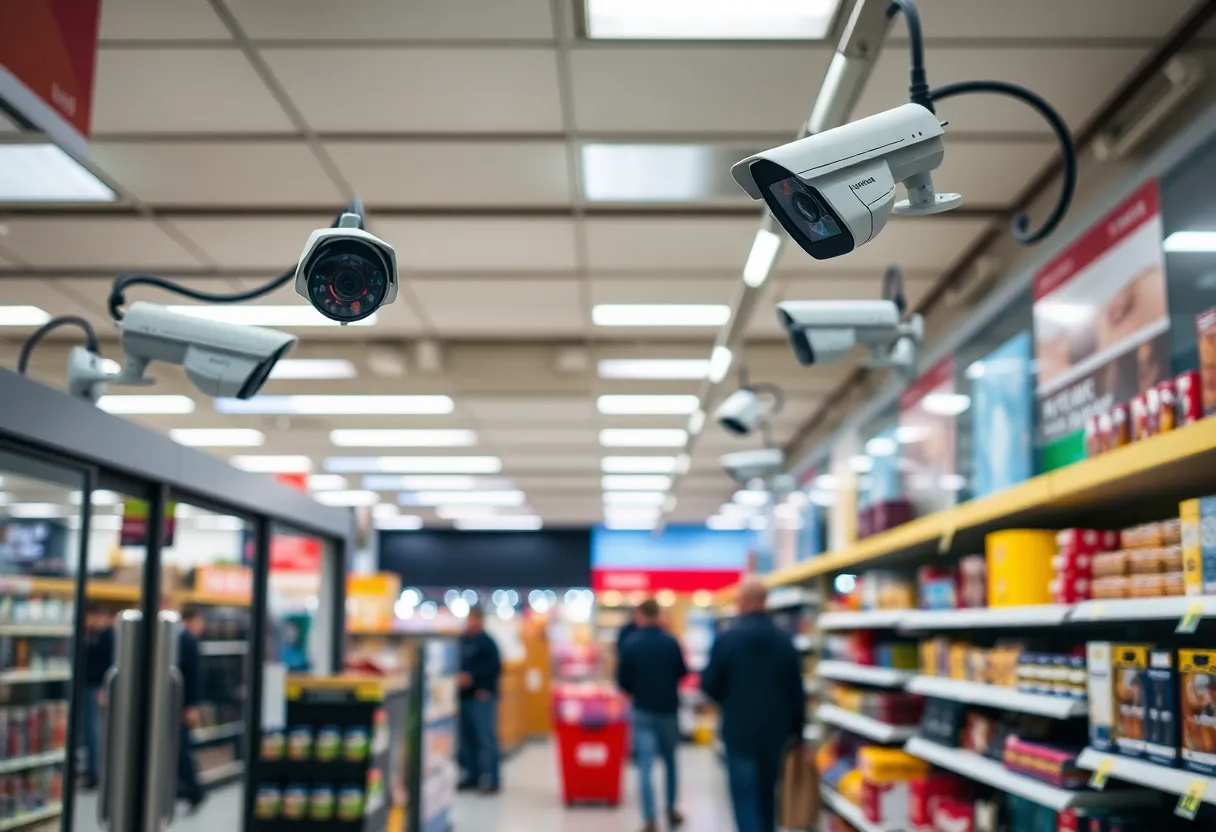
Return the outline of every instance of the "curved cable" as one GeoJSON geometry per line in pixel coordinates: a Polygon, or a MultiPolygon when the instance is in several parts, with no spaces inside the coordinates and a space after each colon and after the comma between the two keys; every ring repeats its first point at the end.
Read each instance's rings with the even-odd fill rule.
{"type": "MultiPolygon", "coordinates": [[[[190,289],[164,278],[152,275],[126,275],[118,277],[113,282],[106,306],[111,316],[116,322],[123,319],[123,307],[126,302],[126,290],[132,286],[141,285],[153,286],[191,299],[219,303],[237,303],[258,298],[277,290],[295,278],[298,263],[282,274],[263,286],[237,293],[212,293],[190,289]]],[[[363,229],[365,214],[362,199],[354,198],[335,218],[330,227],[336,228],[344,215],[353,213],[359,217],[358,228],[363,229]]]]}
{"type": "Polygon", "coordinates": [[[933,97],[930,95],[925,66],[923,31],[919,11],[914,0],[892,0],[886,12],[889,19],[902,12],[910,42],[911,62],[911,69],[909,93],[911,102],[919,104],[934,113],[933,97]]]}
{"type": "Polygon", "coordinates": [[[881,295],[884,300],[889,300],[894,302],[901,318],[906,311],[906,298],[904,292],[902,271],[899,266],[893,265],[888,268],[883,277],[881,295]]]}
{"type": "Polygon", "coordinates": [[[17,372],[21,375],[26,375],[29,363],[34,349],[45,335],[62,326],[76,326],[84,331],[86,340],[86,349],[95,354],[99,353],[99,345],[93,326],[83,317],[69,315],[53,318],[30,335],[23,344],[20,350],[17,365],[17,372]]]}

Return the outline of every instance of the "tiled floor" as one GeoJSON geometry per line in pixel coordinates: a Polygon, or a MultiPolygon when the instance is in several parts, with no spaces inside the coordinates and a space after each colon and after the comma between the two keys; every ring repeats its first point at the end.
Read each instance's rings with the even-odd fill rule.
{"type": "MultiPolygon", "coordinates": [[[[562,806],[555,750],[550,744],[528,746],[504,765],[502,794],[491,798],[463,794],[458,797],[454,820],[454,832],[637,832],[642,826],[638,800],[636,770],[630,767],[626,772],[625,800],[619,808],[589,808],[567,809],[562,806]]],[[[698,747],[684,747],[679,758],[681,782],[680,807],[687,819],[684,829],[690,832],[733,832],[723,768],[711,749],[698,747]]],[[[662,766],[656,772],[655,789],[662,790],[662,766]]]]}

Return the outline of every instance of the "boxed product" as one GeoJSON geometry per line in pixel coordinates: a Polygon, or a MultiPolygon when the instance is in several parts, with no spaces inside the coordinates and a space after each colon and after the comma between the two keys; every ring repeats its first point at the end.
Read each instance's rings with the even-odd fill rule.
{"type": "Polygon", "coordinates": [[[1183,649],[1179,651],[1179,685],[1181,689],[1182,733],[1180,754],[1183,767],[1207,775],[1216,775],[1216,650],[1183,649]]]}
{"type": "Polygon", "coordinates": [[[937,699],[927,699],[921,723],[920,734],[930,740],[946,746],[957,747],[967,710],[963,703],[937,699]]]}
{"type": "Polygon", "coordinates": [[[1147,645],[1117,644],[1112,648],[1112,663],[1114,678],[1116,728],[1114,736],[1115,748],[1125,756],[1140,757],[1145,754],[1145,715],[1145,676],[1148,666],[1148,655],[1151,648],[1147,645]]]}
{"type": "Polygon", "coordinates": [[[1011,736],[1006,740],[1004,760],[1005,768],[1065,789],[1081,788],[1089,780],[1089,774],[1077,766],[1077,750],[1042,743],[1030,742],[1015,736],[1011,736]]]}
{"type": "Polygon", "coordinates": [[[987,562],[989,606],[996,607],[1046,604],[1053,602],[1050,587],[1054,574],[1052,562],[1056,552],[1056,535],[1053,531],[1013,529],[989,533],[985,539],[987,562]]]}
{"type": "Polygon", "coordinates": [[[967,788],[967,783],[956,775],[938,772],[915,778],[909,782],[909,824],[912,829],[932,829],[931,805],[936,798],[961,798],[967,788]]]}
{"type": "Polygon", "coordinates": [[[1199,595],[1216,593],[1216,497],[1205,497],[1181,502],[1180,509],[1181,544],[1186,595],[1199,595]]]}
{"type": "Polygon", "coordinates": [[[901,750],[872,747],[862,748],[858,754],[859,768],[862,774],[861,797],[861,808],[869,821],[876,824],[896,826],[906,823],[910,810],[910,784],[912,780],[922,778],[929,773],[930,767],[928,763],[901,750]]]}
{"type": "Polygon", "coordinates": [[[1179,752],[1178,730],[1179,716],[1179,701],[1174,654],[1172,650],[1155,649],[1150,651],[1144,678],[1146,718],[1145,745],[1145,754],[1152,762],[1173,767],[1177,764],[1179,752]]]}
{"type": "Polygon", "coordinates": [[[963,608],[983,608],[988,605],[987,596],[987,567],[986,558],[981,555],[969,555],[960,560],[958,568],[958,596],[959,606],[963,608]]]}
{"type": "Polygon", "coordinates": [[[973,801],[947,796],[935,798],[931,803],[932,829],[936,832],[975,832],[975,807],[973,801]]]}
{"type": "Polygon", "coordinates": [[[1090,745],[1101,751],[1109,751],[1114,749],[1115,723],[1113,659],[1113,645],[1108,642],[1090,642],[1087,646],[1087,692],[1089,707],[1090,745]]]}
{"type": "Polygon", "coordinates": [[[925,566],[918,570],[917,577],[920,608],[928,610],[950,610],[958,607],[958,578],[953,570],[930,566],[925,566]]]}

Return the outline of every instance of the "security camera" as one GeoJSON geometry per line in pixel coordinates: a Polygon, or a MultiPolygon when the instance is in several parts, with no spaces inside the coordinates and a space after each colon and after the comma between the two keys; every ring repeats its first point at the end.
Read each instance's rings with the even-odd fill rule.
{"type": "Polygon", "coordinates": [[[292,335],[261,327],[230,325],[173,312],[162,306],[145,302],[130,304],[122,321],[121,343],[125,358],[122,374],[112,379],[115,384],[144,385],[153,383],[145,374],[148,363],[158,361],[182,365],[188,378],[202,392],[213,397],[220,396],[247,399],[255,395],[267,380],[275,363],[292,348],[297,339],[292,335]]]}
{"type": "Polygon", "coordinates": [[[715,411],[715,418],[724,429],[733,434],[743,436],[750,434],[760,422],[762,418],[757,392],[752,387],[743,387],[731,394],[715,411]]]}
{"type": "Polygon", "coordinates": [[[343,213],[335,227],[316,230],[310,236],[299,259],[295,279],[296,292],[308,300],[324,316],[345,325],[367,318],[383,305],[394,302],[398,291],[397,265],[394,249],[387,243],[362,229],[362,217],[355,212],[343,213]]]}
{"type": "Polygon", "coordinates": [[[105,381],[113,375],[103,368],[104,359],[101,355],[82,346],[75,346],[70,349],[67,368],[67,391],[72,397],[83,399],[95,405],[106,389],[105,381]]]}
{"type": "Polygon", "coordinates": [[[739,483],[746,484],[755,479],[765,480],[780,473],[785,460],[783,451],[778,448],[767,448],[763,449],[735,452],[720,457],[720,463],[729,475],[739,483]]]}
{"type": "Polygon", "coordinates": [[[896,302],[888,300],[852,301],[788,301],[777,304],[778,317],[788,336],[797,360],[804,366],[838,362],[858,344],[868,347],[870,367],[891,366],[910,371],[915,366],[916,348],[923,339],[923,320],[918,314],[903,320],[896,302]]]}
{"type": "Polygon", "coordinates": [[[910,103],[743,159],[732,167],[732,176],[751,198],[763,201],[792,238],[814,259],[828,259],[844,255],[877,236],[891,214],[933,214],[959,207],[963,198],[957,194],[936,194],[930,173],[944,160],[943,126],[932,112],[918,104],[910,103]],[[895,185],[898,181],[905,185],[909,199],[895,203],[895,185]]]}

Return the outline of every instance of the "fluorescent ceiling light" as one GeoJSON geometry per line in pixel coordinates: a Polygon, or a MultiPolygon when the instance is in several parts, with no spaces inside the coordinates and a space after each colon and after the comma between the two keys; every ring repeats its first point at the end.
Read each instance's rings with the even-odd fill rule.
{"type": "Polygon", "coordinates": [[[445,415],[451,413],[454,407],[452,399],[445,395],[260,395],[251,399],[215,398],[216,412],[229,415],[445,415]]]}
{"type": "Polygon", "coordinates": [[[676,457],[675,473],[679,475],[684,475],[689,471],[691,464],[691,456],[687,453],[683,453],[676,457]]]}
{"type": "Polygon", "coordinates": [[[444,506],[465,505],[506,507],[523,505],[526,500],[524,492],[517,490],[497,491],[442,491],[407,493],[399,495],[399,504],[421,506],[444,506]]]}
{"type": "Polygon", "coordinates": [[[380,517],[375,519],[375,527],[379,530],[387,530],[410,531],[421,529],[424,525],[424,521],[422,517],[415,515],[396,515],[398,516],[380,517]]]}
{"type": "Polygon", "coordinates": [[[339,475],[329,474],[312,474],[307,477],[307,486],[310,490],[319,491],[339,490],[347,488],[348,482],[346,478],[339,475]]]}
{"type": "Polygon", "coordinates": [[[724,516],[717,515],[707,518],[705,525],[708,529],[713,530],[733,531],[746,529],[747,525],[747,518],[740,516],[724,516]]]}
{"type": "Polygon", "coordinates": [[[765,283],[770,274],[781,247],[781,237],[765,228],[758,230],[743,270],[743,279],[746,285],[753,288],[758,288],[765,283]]]}
{"type": "Polygon", "coordinates": [[[835,490],[839,485],[837,477],[831,474],[822,474],[814,478],[813,485],[816,488],[826,490],[835,490]]]}
{"type": "Polygon", "coordinates": [[[665,513],[670,513],[674,511],[678,504],[678,498],[673,494],[668,493],[661,510],[665,513]]]}
{"type": "MultiPolygon", "coordinates": [[[[95,506],[116,506],[120,501],[120,497],[116,492],[105,490],[94,490],[91,495],[91,504],[95,506]]],[[[81,492],[73,492],[69,498],[69,502],[74,505],[80,505],[81,501],[81,492]]]]}
{"type": "Polygon", "coordinates": [[[542,529],[543,521],[541,517],[533,515],[500,515],[493,517],[458,519],[454,521],[455,529],[462,531],[532,531],[542,529]]]}
{"type": "Polygon", "coordinates": [[[718,345],[713,348],[710,361],[710,369],[708,375],[708,379],[711,383],[716,384],[722,381],[725,377],[731,366],[733,359],[732,351],[727,347],[718,345]]]}
{"type": "Polygon", "coordinates": [[[733,501],[743,506],[756,507],[767,505],[769,499],[769,495],[767,491],[756,489],[743,489],[735,492],[733,496],[733,501]]]}
{"type": "Polygon", "coordinates": [[[16,503],[8,507],[7,511],[10,516],[18,518],[38,519],[62,517],[74,512],[61,505],[49,503],[16,503]]]}
{"type": "Polygon", "coordinates": [[[597,326],[634,327],[719,327],[730,319],[730,306],[722,304],[598,304],[592,308],[592,321],[597,326]]]}
{"type": "MultiPolygon", "coordinates": [[[[191,317],[233,325],[290,328],[339,326],[338,322],[324,316],[312,305],[298,304],[286,305],[222,304],[218,305],[171,305],[167,308],[172,312],[191,317]]],[[[352,322],[350,326],[370,326],[376,323],[376,313],[361,320],[352,322]]]]}
{"type": "Polygon", "coordinates": [[[691,413],[697,409],[699,402],[697,395],[602,395],[598,397],[597,408],[600,413],[606,415],[683,415],[691,413]]]}
{"type": "Polygon", "coordinates": [[[700,0],[585,0],[585,13],[588,36],[593,39],[686,40],[822,40],[829,34],[840,0],[717,0],[711,3],[700,0]]]}
{"type": "Polygon", "coordinates": [[[895,437],[898,442],[902,444],[914,444],[922,441],[928,437],[929,431],[927,427],[920,425],[903,425],[896,428],[895,433],[895,437]]]}
{"type": "Polygon", "coordinates": [[[0,144],[0,202],[114,202],[117,197],[111,189],[69,155],[53,144],[16,144],[0,144]]]}
{"type": "Polygon", "coordinates": [[[242,455],[232,457],[229,462],[234,466],[246,471],[258,473],[309,473],[313,467],[310,457],[303,455],[242,455]]]}
{"type": "MultiPolygon", "coordinates": [[[[13,305],[9,306],[0,306],[0,326],[15,327],[39,327],[51,320],[51,315],[39,307],[24,305],[13,305]]],[[[0,176],[4,169],[0,168],[0,176]]],[[[0,148],[5,146],[0,144],[0,148]]]]}
{"type": "Polygon", "coordinates": [[[312,496],[316,501],[325,505],[345,507],[368,507],[377,505],[380,501],[379,495],[376,491],[362,490],[336,490],[332,491],[322,491],[312,496]]]}
{"type": "Polygon", "coordinates": [[[605,379],[676,380],[702,380],[708,376],[710,369],[710,361],[703,359],[601,359],[597,365],[598,376],[605,379]]]}
{"type": "Polygon", "coordinates": [[[967,394],[955,393],[931,392],[922,399],[921,405],[926,412],[936,415],[947,416],[954,416],[963,413],[970,407],[971,399],[967,394]]]}
{"type": "Polygon", "coordinates": [[[664,491],[609,491],[603,493],[603,502],[605,507],[624,506],[662,506],[667,496],[664,491]]]}
{"type": "Polygon", "coordinates": [[[609,456],[601,459],[601,471],[606,474],[670,474],[676,470],[677,458],[669,456],[609,456]]]}
{"type": "Polygon", "coordinates": [[[474,431],[461,429],[337,429],[330,432],[330,440],[334,445],[342,447],[452,447],[471,446],[477,444],[477,436],[474,431]]]}
{"type": "Polygon", "coordinates": [[[853,471],[859,473],[868,473],[874,468],[874,460],[869,456],[863,454],[859,454],[850,458],[848,462],[849,468],[853,471]]]}
{"type": "Polygon", "coordinates": [[[370,490],[383,491],[461,491],[478,489],[483,490],[509,490],[515,488],[515,484],[510,478],[496,477],[478,477],[466,475],[439,475],[370,475],[363,478],[363,487],[370,490]]]}
{"type": "Polygon", "coordinates": [[[207,514],[194,517],[192,522],[196,529],[215,531],[242,531],[245,527],[245,522],[240,518],[232,516],[207,514]]]}
{"type": "Polygon", "coordinates": [[[501,461],[495,456],[382,456],[378,457],[329,457],[324,460],[323,467],[328,473],[358,474],[389,473],[402,474],[498,474],[501,470],[501,461]]]}
{"type": "Polygon", "coordinates": [[[256,447],[264,444],[265,436],[261,431],[245,428],[234,428],[230,429],[171,429],[170,438],[182,445],[194,447],[256,447]]]}
{"type": "Polygon", "coordinates": [[[894,438],[883,436],[879,436],[870,439],[865,444],[864,448],[866,453],[872,457],[883,457],[890,456],[896,453],[898,446],[894,438]]]}
{"type": "Polygon", "coordinates": [[[700,201],[713,194],[722,178],[722,171],[715,163],[719,159],[717,148],[703,145],[681,144],[612,144],[588,143],[581,147],[582,190],[587,200],[594,202],[685,202],[700,201]]]}
{"type": "Polygon", "coordinates": [[[380,502],[373,506],[371,512],[373,519],[383,519],[398,516],[400,513],[399,508],[393,503],[380,502]]]}
{"type": "Polygon", "coordinates": [[[525,514],[530,515],[535,512],[525,506],[507,507],[501,507],[482,505],[441,505],[434,508],[434,512],[439,518],[447,520],[492,517],[504,514],[525,514]]]}
{"type": "Polygon", "coordinates": [[[275,363],[270,375],[270,380],[331,380],[355,378],[357,374],[354,364],[350,361],[343,359],[290,359],[284,358],[275,363]]]}
{"type": "Polygon", "coordinates": [[[600,431],[599,438],[601,445],[607,447],[681,447],[687,442],[688,434],[682,429],[605,429],[600,431]]]}
{"type": "Polygon", "coordinates": [[[192,413],[196,407],[194,401],[186,395],[137,395],[104,395],[99,400],[97,406],[108,413],[119,415],[182,415],[192,413]]]}
{"type": "Polygon", "coordinates": [[[624,475],[620,474],[612,474],[602,477],[602,487],[604,491],[668,491],[671,486],[671,478],[665,475],[657,474],[624,475]]]}
{"type": "Polygon", "coordinates": [[[1205,253],[1216,252],[1216,231],[1203,231],[1185,230],[1174,232],[1166,237],[1163,244],[1164,251],[1172,253],[1205,253]]]}
{"type": "Polygon", "coordinates": [[[687,425],[687,433],[693,436],[697,436],[703,429],[706,417],[705,411],[699,408],[690,414],[687,425]]]}

